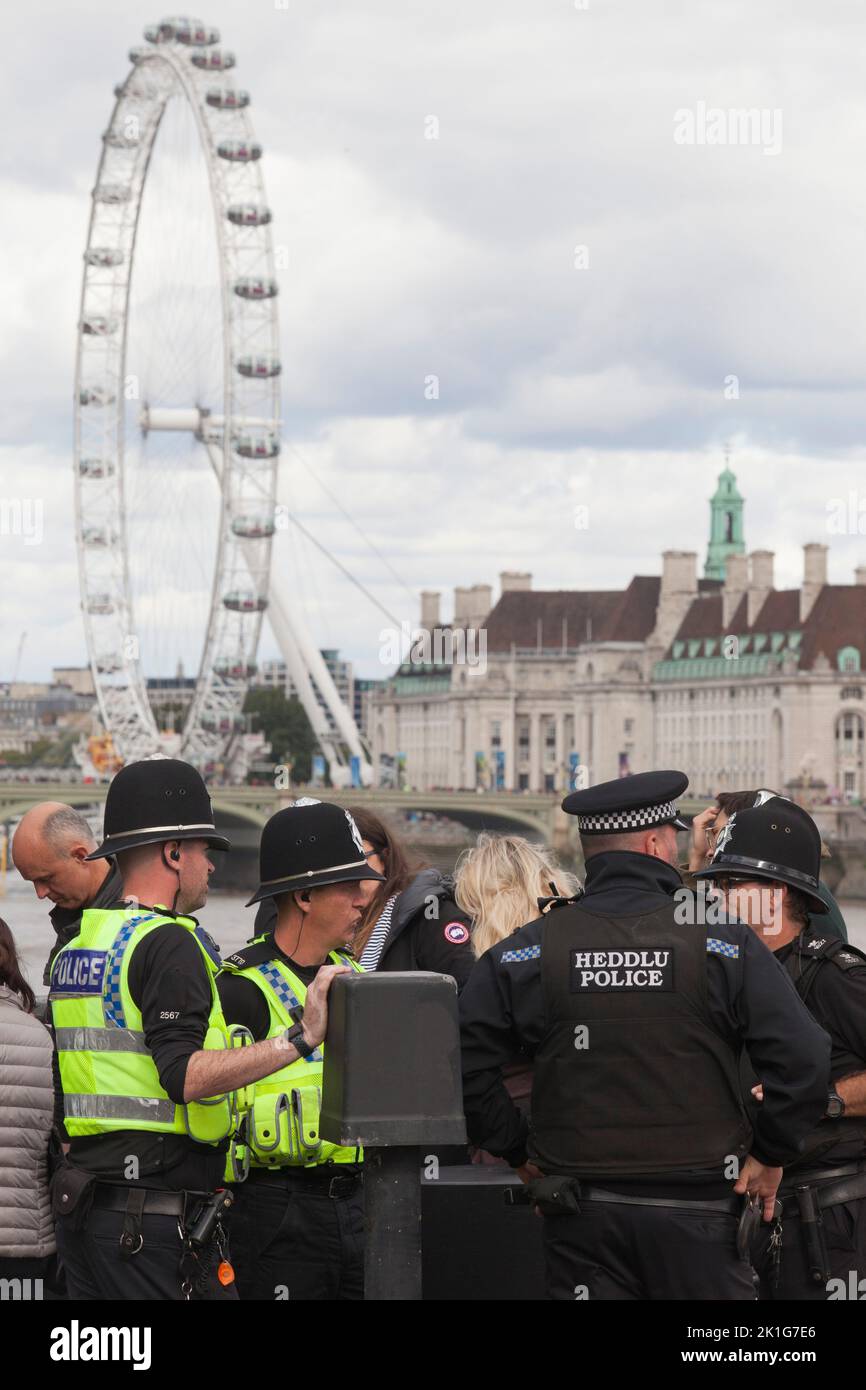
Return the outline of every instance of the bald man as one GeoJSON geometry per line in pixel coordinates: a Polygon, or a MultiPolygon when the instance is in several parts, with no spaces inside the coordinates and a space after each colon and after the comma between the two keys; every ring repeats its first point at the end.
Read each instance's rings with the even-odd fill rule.
{"type": "Polygon", "coordinates": [[[54,905],[48,916],[58,937],[51,950],[43,978],[43,984],[49,984],[51,967],[56,953],[77,934],[82,911],[88,907],[107,908],[119,902],[123,895],[121,878],[113,860],[96,860],[86,863],[86,856],[96,848],[96,842],[85,817],[73,808],[58,802],[45,802],[32,807],[21,819],[12,841],[12,859],[23,879],[31,882],[39,899],[48,898],[54,905]]]}

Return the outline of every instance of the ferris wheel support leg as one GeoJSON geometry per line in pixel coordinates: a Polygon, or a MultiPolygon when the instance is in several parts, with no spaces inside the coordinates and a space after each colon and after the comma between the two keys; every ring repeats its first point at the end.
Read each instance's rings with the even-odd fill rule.
{"type": "MultiPolygon", "coordinates": [[[[329,773],[335,785],[343,784],[347,777],[344,760],[340,757],[325,715],[312,687],[312,677],[339,732],[351,755],[359,758],[360,780],[363,787],[373,786],[373,771],[354,718],[339,695],[328,667],[309,636],[297,605],[292,599],[282,567],[277,563],[271,563],[268,612],[272,628],[315,734],[329,765],[329,773]]],[[[217,478],[221,478],[222,452],[210,441],[207,445],[209,458],[217,478]]]]}
{"type": "Polygon", "coordinates": [[[277,562],[272,566],[270,589],[270,609],[279,609],[296,645],[302,662],[315,683],[351,755],[359,759],[360,776],[363,787],[372,785],[373,771],[363,746],[355,720],[341,698],[326,663],[310,637],[296,604],[290,594],[284,568],[277,562]]]}
{"type": "Polygon", "coordinates": [[[334,744],[324,711],[318,701],[309,675],[298,648],[292,628],[279,602],[272,601],[269,606],[268,615],[273,632],[285,660],[287,671],[295,685],[302,705],[327,762],[329,775],[335,786],[343,785],[347,777],[337,749],[334,744]]]}

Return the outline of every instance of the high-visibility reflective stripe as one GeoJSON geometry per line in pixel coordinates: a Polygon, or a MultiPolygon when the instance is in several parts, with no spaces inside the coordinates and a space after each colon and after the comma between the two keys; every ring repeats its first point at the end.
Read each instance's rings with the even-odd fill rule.
{"type": "Polygon", "coordinates": [[[168,1100],[140,1097],[63,1093],[66,1119],[105,1119],[172,1124],[175,1118],[175,1104],[168,1100]]]}
{"type": "Polygon", "coordinates": [[[121,1028],[81,1027],[60,1027],[55,1029],[56,1044],[58,1051],[90,1051],[146,1054],[148,1050],[146,1046],[143,1033],[121,1028]]]}

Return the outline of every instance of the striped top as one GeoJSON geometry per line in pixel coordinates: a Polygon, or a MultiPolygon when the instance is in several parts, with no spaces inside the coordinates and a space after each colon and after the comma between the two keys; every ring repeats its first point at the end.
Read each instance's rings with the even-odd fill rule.
{"type": "Polygon", "coordinates": [[[394,906],[397,900],[398,894],[394,894],[386,901],[381,914],[375,925],[360,957],[359,963],[365,971],[373,971],[377,969],[384,944],[390,929],[394,906]]]}

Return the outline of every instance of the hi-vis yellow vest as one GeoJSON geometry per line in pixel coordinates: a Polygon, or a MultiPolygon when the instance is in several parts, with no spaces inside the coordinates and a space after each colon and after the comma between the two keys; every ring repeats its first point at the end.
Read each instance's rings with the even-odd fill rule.
{"type": "MultiPolygon", "coordinates": [[[[319,1130],[323,1065],[322,1044],[308,1058],[300,1058],[256,1082],[248,1116],[247,1138],[250,1164],[254,1167],[314,1166],[326,1163],[358,1163],[363,1159],[362,1149],[341,1147],[322,1140],[319,1130]]],[[[306,986],[274,953],[273,937],[263,936],[224,961],[222,969],[252,982],[262,992],[269,1009],[269,1038],[277,1037],[294,1024],[289,1010],[305,1004],[306,986]]],[[[327,959],[334,964],[346,965],[360,973],[362,967],[347,953],[332,951],[327,959]]]]}
{"type": "Polygon", "coordinates": [[[51,975],[50,998],[64,1099],[66,1129],[72,1137],[92,1136],[123,1130],[184,1134],[201,1143],[218,1144],[235,1130],[238,1118],[235,1092],[187,1104],[176,1104],[163,1089],[154,1060],[145,1045],[142,1017],[128,990],[129,965],[138,943],[168,921],[186,928],[199,947],[208,975],[212,998],[204,1049],[224,1049],[231,1044],[214,982],[220,963],[211,956],[193,919],[162,915],[159,910],[90,908],[83,911],[79,934],[56,955],[51,975]]]}

